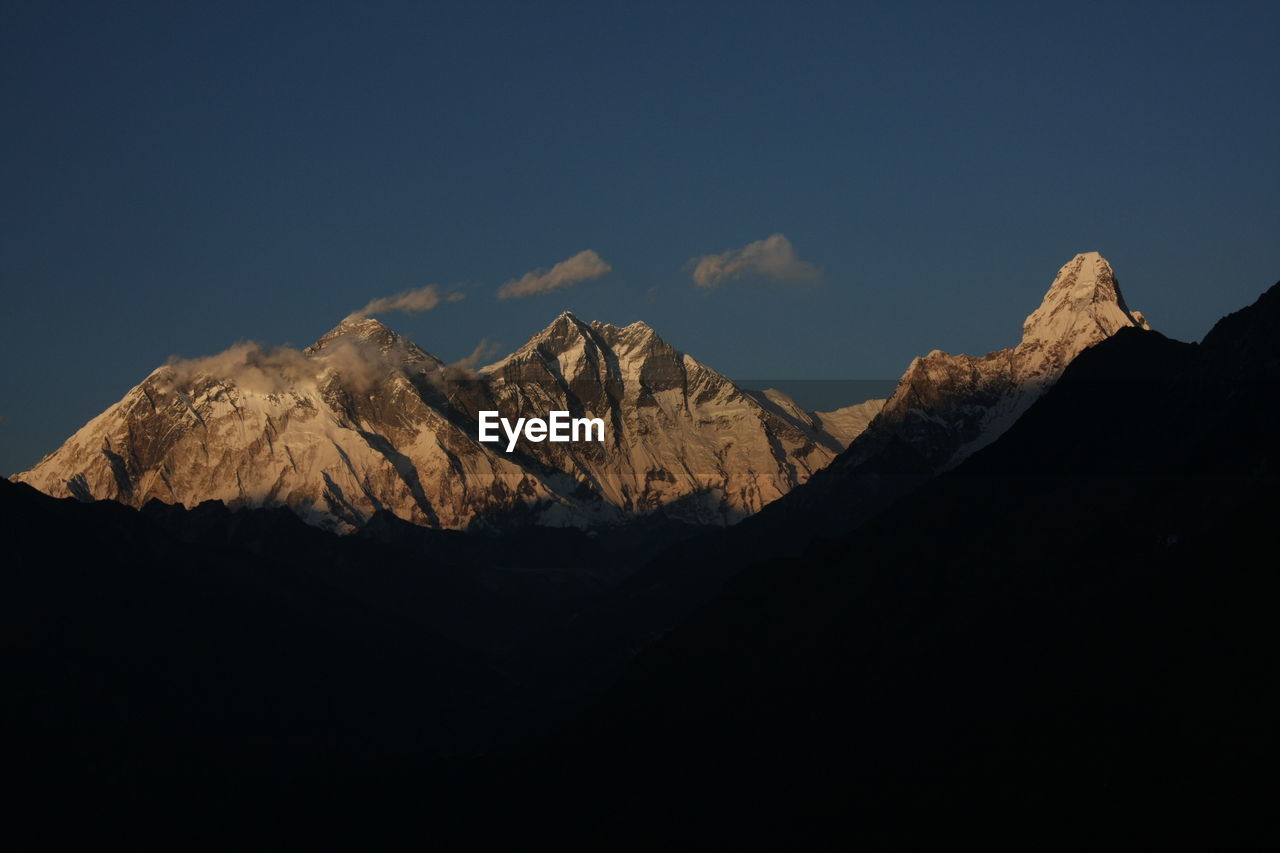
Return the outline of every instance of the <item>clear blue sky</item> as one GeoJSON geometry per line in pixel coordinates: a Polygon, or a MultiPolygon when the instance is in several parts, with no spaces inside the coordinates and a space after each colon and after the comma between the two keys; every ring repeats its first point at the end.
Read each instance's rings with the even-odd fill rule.
{"type": "Polygon", "coordinates": [[[1248,303],[1280,275],[1280,4],[987,4],[577,3],[8,3],[0,36],[0,282],[3,294],[0,472],[25,469],[171,355],[209,355],[240,339],[305,345],[372,298],[431,283],[464,290],[466,299],[386,321],[447,361],[462,357],[485,337],[511,350],[563,310],[619,324],[643,318],[678,347],[732,377],[878,378],[899,376],[911,357],[934,348],[979,353],[1012,344],[1058,267],[1078,251],[1099,250],[1113,262],[1129,302],[1168,335],[1197,340],[1219,315],[1248,303]],[[823,269],[822,282],[793,285],[741,279],[707,292],[691,282],[688,260],[777,234],[786,234],[800,258],[823,269]],[[556,294],[497,301],[499,284],[587,249],[595,250],[615,271],[556,294]]]}

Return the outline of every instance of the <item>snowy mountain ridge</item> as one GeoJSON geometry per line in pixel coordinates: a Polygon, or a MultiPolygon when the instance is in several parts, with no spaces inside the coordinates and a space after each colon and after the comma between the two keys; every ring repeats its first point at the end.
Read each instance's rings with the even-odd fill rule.
{"type": "Polygon", "coordinates": [[[456,528],[514,519],[548,525],[605,526],[654,511],[694,523],[725,524],[750,514],[803,482],[844,448],[859,418],[827,413],[824,420],[791,402],[784,408],[767,406],[714,371],[674,349],[643,322],[621,327],[582,321],[567,311],[508,357],[477,371],[452,368],[374,319],[351,316],[303,351],[240,345],[214,357],[162,366],[19,479],[53,495],[116,500],[139,507],[150,499],[193,505],[212,498],[234,506],[286,505],[313,523],[341,530],[354,529],[381,509],[424,526],[456,528]],[[543,417],[555,410],[605,419],[605,444],[521,444],[514,453],[477,441],[477,412],[496,410],[510,417],[543,417]]]}

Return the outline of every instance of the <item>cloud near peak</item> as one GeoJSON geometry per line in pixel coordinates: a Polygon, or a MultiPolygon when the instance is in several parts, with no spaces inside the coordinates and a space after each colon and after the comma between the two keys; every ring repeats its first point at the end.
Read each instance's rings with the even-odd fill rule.
{"type": "Polygon", "coordinates": [[[731,280],[746,278],[761,278],[788,283],[806,283],[821,280],[822,269],[798,258],[789,239],[779,233],[745,246],[720,253],[697,256],[689,261],[693,268],[692,278],[698,287],[711,289],[731,280]]]}
{"type": "Polygon", "coordinates": [[[538,269],[503,284],[498,291],[498,299],[522,298],[567,288],[583,281],[597,278],[610,272],[613,268],[593,250],[588,249],[556,264],[548,270],[538,269]]]}
{"type": "Polygon", "coordinates": [[[371,315],[398,312],[413,314],[431,310],[443,302],[455,302],[464,298],[464,294],[457,292],[442,294],[436,285],[432,284],[420,288],[404,291],[394,295],[375,299],[358,311],[352,313],[351,317],[366,317],[371,315]]]}
{"type": "Polygon", "coordinates": [[[457,381],[476,379],[479,375],[476,369],[482,362],[493,357],[498,350],[498,346],[484,337],[470,354],[444,367],[443,372],[445,380],[457,381]]]}

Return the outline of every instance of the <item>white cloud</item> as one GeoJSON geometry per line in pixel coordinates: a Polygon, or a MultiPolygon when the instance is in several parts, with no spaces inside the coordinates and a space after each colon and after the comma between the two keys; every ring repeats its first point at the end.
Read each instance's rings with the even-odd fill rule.
{"type": "Polygon", "coordinates": [[[600,277],[610,272],[613,268],[599,256],[595,251],[588,249],[554,265],[550,270],[534,270],[517,279],[506,282],[498,290],[498,299],[521,298],[567,288],[580,282],[600,277]]]}
{"type": "Polygon", "coordinates": [[[691,259],[693,281],[700,288],[714,288],[728,281],[750,277],[770,279],[788,283],[801,283],[817,281],[822,277],[822,269],[798,258],[790,241],[783,234],[774,234],[768,238],[717,254],[702,255],[691,259]]]}
{"type": "Polygon", "coordinates": [[[374,299],[363,308],[350,316],[359,317],[396,312],[402,312],[411,314],[432,310],[443,302],[455,302],[464,298],[464,294],[457,292],[442,295],[435,284],[406,291],[391,296],[374,299]]]}

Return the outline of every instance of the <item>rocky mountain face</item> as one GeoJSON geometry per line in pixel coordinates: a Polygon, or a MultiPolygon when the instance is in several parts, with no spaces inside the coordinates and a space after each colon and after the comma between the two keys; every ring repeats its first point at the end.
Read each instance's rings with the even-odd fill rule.
{"type": "Polygon", "coordinates": [[[583,321],[566,312],[512,355],[478,371],[448,366],[372,318],[351,317],[303,351],[241,345],[217,356],[161,367],[29,471],[15,477],[51,495],[113,500],[139,507],[152,499],[191,506],[212,499],[234,506],[287,506],[312,523],[344,531],[360,526],[380,510],[427,527],[459,528],[505,522],[585,527],[614,524],[657,511],[682,521],[714,525],[736,521],[785,494],[830,462],[866,424],[881,400],[830,413],[807,413],[780,392],[751,393],[669,345],[643,322],[621,327],[583,321]],[[521,440],[516,448],[478,441],[478,412],[497,411],[513,421],[560,411],[604,420],[605,442],[539,443],[521,440]]]}

